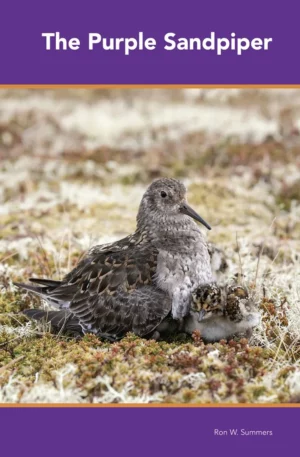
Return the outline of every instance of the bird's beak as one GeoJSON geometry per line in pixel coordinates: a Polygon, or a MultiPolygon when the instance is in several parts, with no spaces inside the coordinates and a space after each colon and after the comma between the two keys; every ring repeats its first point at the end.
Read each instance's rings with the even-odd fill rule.
{"type": "Polygon", "coordinates": [[[198,322],[199,322],[203,320],[206,314],[206,311],[203,309],[201,309],[198,316],[198,322]]]}
{"type": "Polygon", "coordinates": [[[209,224],[197,213],[185,202],[181,204],[180,209],[181,212],[189,216],[195,220],[201,223],[209,230],[211,230],[211,228],[209,224]]]}

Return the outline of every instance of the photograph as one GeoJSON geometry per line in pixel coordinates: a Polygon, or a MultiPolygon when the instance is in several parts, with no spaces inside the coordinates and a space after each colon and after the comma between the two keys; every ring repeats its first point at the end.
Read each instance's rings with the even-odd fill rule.
{"type": "Polygon", "coordinates": [[[133,88],[0,88],[0,404],[169,405],[275,405],[300,403],[300,88],[133,88]]]}

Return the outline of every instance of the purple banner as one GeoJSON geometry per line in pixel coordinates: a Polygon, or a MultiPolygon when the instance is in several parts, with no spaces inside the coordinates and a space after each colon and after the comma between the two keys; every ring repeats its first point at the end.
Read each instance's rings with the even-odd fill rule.
{"type": "Polygon", "coordinates": [[[205,2],[197,0],[181,2],[161,1],[142,2],[138,0],[101,2],[89,0],[85,2],[58,1],[44,2],[34,0],[27,2],[4,2],[1,12],[0,45],[1,66],[0,84],[245,84],[300,84],[300,76],[298,59],[300,39],[299,16],[299,2],[292,0],[281,2],[254,0],[248,3],[238,0],[205,2]]]}
{"type": "Polygon", "coordinates": [[[15,456],[24,454],[25,448],[32,456],[69,455],[75,456],[90,455],[125,455],[138,456],[169,455],[175,456],[204,455],[218,456],[230,451],[231,456],[253,457],[253,451],[259,457],[271,451],[273,457],[283,455],[286,451],[293,452],[293,446],[298,447],[299,410],[280,408],[261,409],[247,408],[151,408],[147,409],[141,408],[120,409],[112,408],[65,408],[10,409],[2,408],[0,412],[1,440],[1,455],[15,456]]]}
{"type": "MultiPolygon", "coordinates": [[[[8,1],[1,6],[0,39],[0,56],[1,60],[0,85],[128,85],[263,85],[300,85],[299,58],[300,34],[299,19],[300,5],[296,0],[281,2],[256,0],[246,3],[239,0],[202,2],[198,0],[181,2],[159,1],[144,2],[140,0],[103,2],[90,0],[80,3],[53,0],[49,2],[33,0],[25,2],[8,1]]],[[[126,455],[135,456],[189,456],[206,454],[210,457],[228,452],[232,455],[259,456],[268,451],[275,457],[298,445],[299,408],[148,408],[2,408],[0,410],[1,455],[19,456],[27,452],[31,455],[102,456],[126,455]]]]}

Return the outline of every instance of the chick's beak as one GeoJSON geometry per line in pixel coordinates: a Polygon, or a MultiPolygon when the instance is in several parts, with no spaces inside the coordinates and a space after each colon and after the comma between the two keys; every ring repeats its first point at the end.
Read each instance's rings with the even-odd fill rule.
{"type": "Polygon", "coordinates": [[[198,322],[202,321],[204,318],[206,314],[206,311],[203,309],[201,309],[198,315],[198,322]]]}
{"type": "Polygon", "coordinates": [[[180,208],[180,212],[187,215],[197,221],[204,225],[208,230],[211,230],[211,228],[209,224],[195,211],[185,202],[181,204],[180,208]]]}

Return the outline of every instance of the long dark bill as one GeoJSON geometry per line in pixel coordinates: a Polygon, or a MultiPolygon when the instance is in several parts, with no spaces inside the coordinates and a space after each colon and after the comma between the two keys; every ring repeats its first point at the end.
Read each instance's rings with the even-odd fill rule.
{"type": "Polygon", "coordinates": [[[209,224],[195,211],[186,203],[185,203],[181,205],[180,211],[185,214],[189,216],[195,220],[201,223],[209,230],[211,230],[211,228],[209,224]]]}

